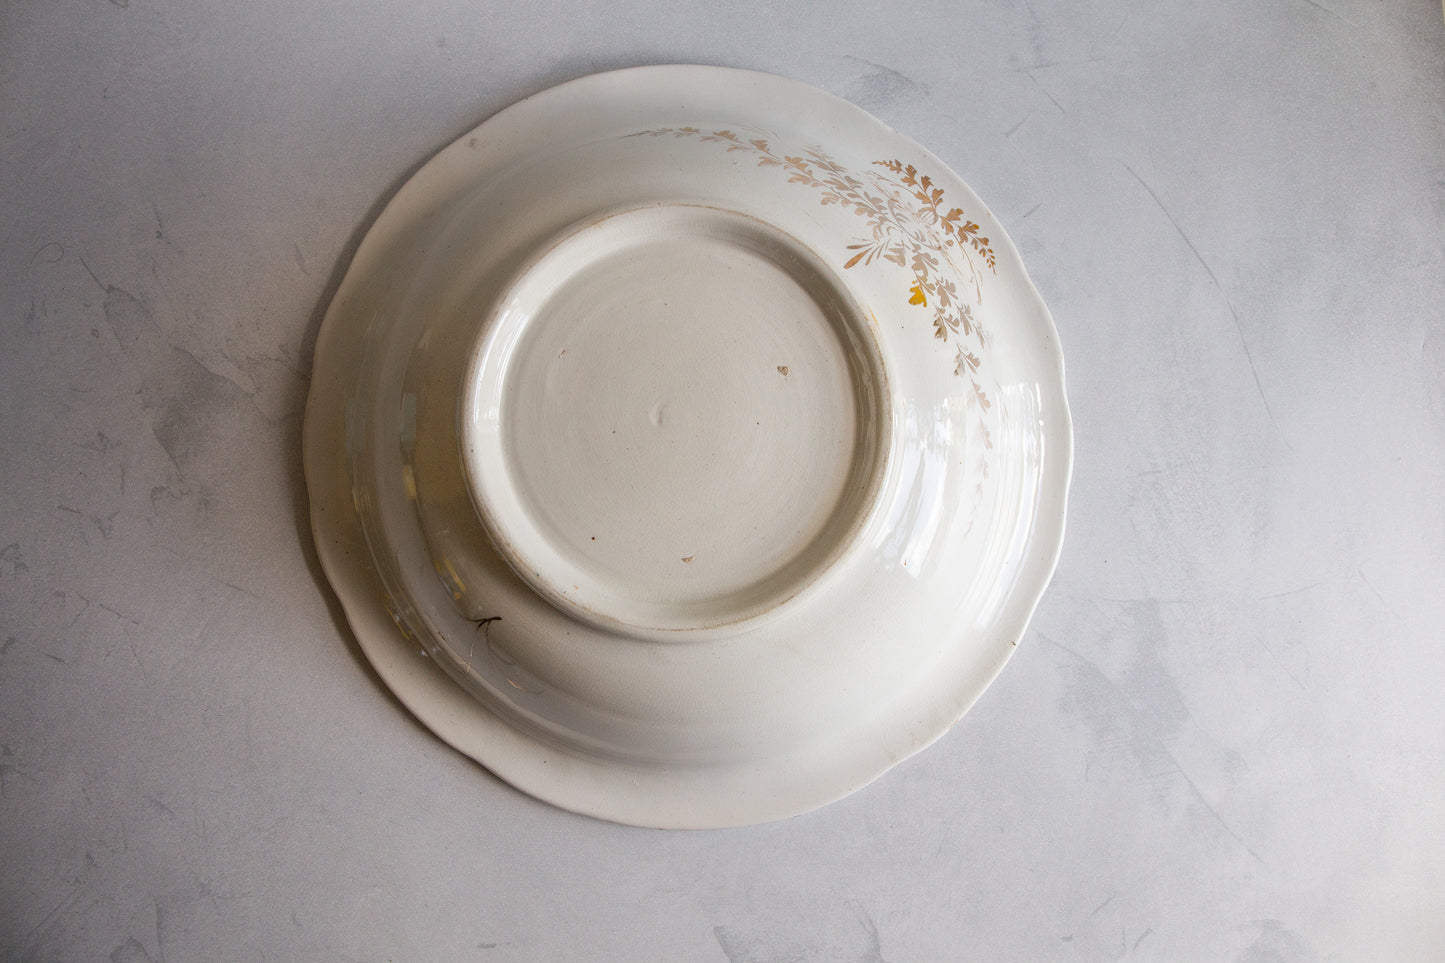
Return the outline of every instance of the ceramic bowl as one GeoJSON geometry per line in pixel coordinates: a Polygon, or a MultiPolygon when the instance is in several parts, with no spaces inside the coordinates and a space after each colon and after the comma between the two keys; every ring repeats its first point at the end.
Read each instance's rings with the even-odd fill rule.
{"type": "Polygon", "coordinates": [[[966,711],[1008,659],[1052,573],[1062,536],[1072,441],[1056,329],[992,213],[937,158],[845,101],[782,77],[710,67],[662,66],[595,75],[551,89],[502,112],[439,153],[396,194],[360,245],[320,331],[303,445],[318,552],[364,651],[401,701],[442,738],[522,790],[569,809],[642,826],[711,827],[763,821],[809,810],[858,788],[940,736],[966,711]]]}

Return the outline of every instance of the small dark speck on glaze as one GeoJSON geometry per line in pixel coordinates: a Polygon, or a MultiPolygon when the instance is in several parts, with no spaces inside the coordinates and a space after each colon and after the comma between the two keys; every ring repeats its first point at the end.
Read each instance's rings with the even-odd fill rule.
{"type": "Polygon", "coordinates": [[[785,365],[779,365],[776,370],[785,377],[789,374],[789,367],[785,365]]]}
{"type": "Polygon", "coordinates": [[[685,563],[688,563],[694,560],[696,556],[694,555],[691,555],[684,557],[680,560],[685,563]]]}

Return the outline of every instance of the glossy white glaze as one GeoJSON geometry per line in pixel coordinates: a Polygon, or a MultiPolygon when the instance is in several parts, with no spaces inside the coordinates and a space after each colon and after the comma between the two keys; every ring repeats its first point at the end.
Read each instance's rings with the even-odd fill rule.
{"type": "Polygon", "coordinates": [[[850,104],[790,80],[710,67],[653,67],[594,76],[542,93],[504,112],[440,153],[392,201],[362,245],[322,327],[306,428],[306,463],[319,551],[363,647],[396,694],[441,737],[524,790],[569,808],[621,821],[660,826],[715,826],[759,821],[807,810],[852,791],[944,733],[1005,663],[1051,573],[1061,539],[1072,444],[1055,329],[1010,244],[985,207],[940,161],[850,104]]]}

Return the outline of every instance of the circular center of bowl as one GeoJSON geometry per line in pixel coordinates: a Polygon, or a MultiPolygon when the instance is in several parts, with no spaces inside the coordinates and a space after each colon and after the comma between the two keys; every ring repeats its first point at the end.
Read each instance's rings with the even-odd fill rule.
{"type": "Polygon", "coordinates": [[[886,387],[877,350],[860,309],[827,266],[790,236],[746,215],[700,206],[662,205],[612,215],[567,234],[523,271],[500,300],[471,357],[460,413],[463,458],[474,501],[501,553],[520,576],[556,605],[587,621],[644,635],[713,628],[763,616],[793,597],[838,559],[853,539],[876,496],[887,444],[886,387]]]}

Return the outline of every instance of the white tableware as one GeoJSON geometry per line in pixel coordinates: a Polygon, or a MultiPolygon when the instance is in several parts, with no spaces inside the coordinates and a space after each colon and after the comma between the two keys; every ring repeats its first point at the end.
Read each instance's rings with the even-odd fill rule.
{"type": "Polygon", "coordinates": [[[394,197],[361,244],[320,331],[305,429],[305,462],[318,552],[364,651],[399,698],[440,737],[521,789],[569,809],[648,826],[709,827],[755,822],[803,812],[849,793],[939,737],[965,712],[1009,658],[1053,570],[1062,534],[1072,443],[1056,331],[1007,237],[982,202],[937,159],[849,103],[770,74],[668,65],[591,76],[541,93],[504,111],[435,156],[394,197]]]}

